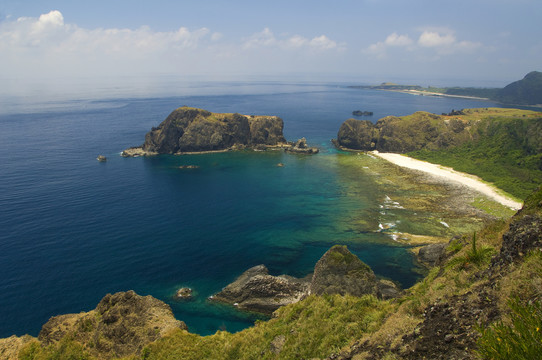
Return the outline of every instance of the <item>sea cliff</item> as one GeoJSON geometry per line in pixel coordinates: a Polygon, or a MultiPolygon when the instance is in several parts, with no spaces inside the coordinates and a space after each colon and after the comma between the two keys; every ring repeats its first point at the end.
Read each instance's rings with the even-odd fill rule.
{"type": "Polygon", "coordinates": [[[269,147],[286,145],[286,141],[283,135],[283,120],[275,116],[263,116],[217,113],[213,113],[206,110],[184,106],[175,110],[157,127],[153,128],[146,134],[144,143],[140,146],[127,149],[123,151],[122,156],[135,156],[165,154],[176,154],[221,151],[243,148],[269,147]]]}

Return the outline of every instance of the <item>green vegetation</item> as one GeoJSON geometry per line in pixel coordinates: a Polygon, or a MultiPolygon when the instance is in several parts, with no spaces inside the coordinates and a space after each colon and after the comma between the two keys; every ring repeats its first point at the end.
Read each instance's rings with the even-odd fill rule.
{"type": "Polygon", "coordinates": [[[56,344],[54,344],[44,347],[40,346],[39,341],[32,341],[25,346],[19,353],[19,359],[22,360],[91,360],[93,359],[84,348],[81,344],[68,337],[66,337],[56,344]]]}
{"type": "Polygon", "coordinates": [[[497,93],[492,99],[505,103],[510,104],[533,105],[538,105],[542,104],[542,72],[534,71],[528,74],[521,80],[511,83],[497,93]]]}
{"type": "Polygon", "coordinates": [[[471,245],[471,249],[467,251],[465,255],[456,257],[452,260],[448,262],[447,266],[451,267],[455,267],[464,268],[472,264],[476,266],[487,265],[495,251],[494,251],[493,247],[487,246],[483,246],[478,249],[476,242],[476,233],[474,233],[472,239],[471,245]]]}
{"type": "Polygon", "coordinates": [[[451,167],[459,171],[476,175],[489,182],[493,183],[499,188],[521,199],[525,198],[530,193],[542,182],[542,114],[518,110],[514,112],[508,110],[502,114],[491,114],[495,109],[488,109],[488,117],[481,113],[477,113],[479,120],[470,119],[476,113],[468,113],[463,116],[464,120],[469,119],[472,124],[465,129],[472,141],[461,142],[457,145],[438,149],[424,149],[411,152],[408,154],[415,158],[451,167]]]}
{"type": "Polygon", "coordinates": [[[501,359],[505,360],[524,359],[538,359],[542,353],[542,304],[539,300],[532,303],[523,304],[518,298],[509,300],[509,307],[512,313],[510,323],[506,323],[501,321],[491,327],[481,329],[482,336],[478,342],[478,352],[483,359],[501,359]]]}
{"type": "Polygon", "coordinates": [[[371,333],[380,326],[391,308],[389,303],[380,301],[372,296],[357,297],[333,295],[311,296],[302,302],[279,309],[276,317],[266,322],[258,322],[254,327],[235,334],[219,331],[215,335],[204,337],[180,331],[147,347],[142,358],[147,360],[186,359],[289,359],[323,357],[338,351],[352,340],[366,333],[371,333]]]}

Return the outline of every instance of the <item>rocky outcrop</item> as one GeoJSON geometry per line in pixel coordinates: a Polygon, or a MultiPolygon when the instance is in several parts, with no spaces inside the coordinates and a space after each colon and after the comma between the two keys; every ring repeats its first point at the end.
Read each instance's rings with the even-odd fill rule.
{"type": "Polygon", "coordinates": [[[283,134],[283,120],[275,116],[256,116],[250,115],[213,113],[200,109],[185,106],[175,110],[157,127],[146,134],[145,141],[142,146],[127,149],[121,154],[125,157],[134,156],[164,154],[177,154],[198,152],[219,151],[245,147],[266,146],[275,146],[286,143],[283,134]]]}
{"type": "Polygon", "coordinates": [[[439,243],[437,244],[432,244],[421,247],[418,253],[418,259],[423,263],[431,267],[436,265],[444,256],[446,251],[447,243],[439,243]]]}
{"type": "Polygon", "coordinates": [[[25,345],[30,342],[36,339],[30,336],[26,335],[21,337],[13,336],[8,338],[0,339],[0,359],[5,360],[16,360],[20,359],[19,356],[19,352],[23,347],[25,345]]]}
{"type": "Polygon", "coordinates": [[[289,147],[285,147],[285,151],[288,152],[294,153],[309,154],[315,154],[319,152],[319,149],[315,147],[311,147],[307,146],[306,139],[303,137],[289,147]]]}
{"type": "Polygon", "coordinates": [[[212,297],[212,300],[233,304],[243,310],[258,312],[266,314],[270,314],[281,306],[297,302],[307,295],[309,285],[309,281],[284,275],[276,276],[269,275],[268,270],[264,265],[258,265],[247,270],[232,283],[227,286],[221,291],[212,297]]]}
{"type": "Polygon", "coordinates": [[[102,359],[139,354],[144,346],[164,336],[174,329],[188,330],[184,322],[175,319],[169,306],[161,301],[150,296],[140,296],[131,291],[105,295],[94,311],[93,310],[87,313],[62,315],[51,318],[42,328],[37,339],[44,345],[53,344],[67,337],[73,338],[85,346],[92,355],[102,359]]]}
{"type": "Polygon", "coordinates": [[[493,259],[493,265],[503,265],[512,263],[525,256],[529,251],[537,249],[542,251],[542,188],[540,188],[525,199],[523,208],[513,217],[508,230],[502,237],[502,246],[499,255],[493,259]]]}
{"type": "Polygon", "coordinates": [[[310,288],[310,293],[318,295],[327,294],[353,295],[358,296],[377,293],[377,282],[376,277],[372,270],[356,256],[349,251],[346,246],[335,245],[324,254],[315,266],[310,288]]]}
{"type": "Polygon", "coordinates": [[[247,270],[232,283],[225,287],[222,291],[211,297],[211,300],[232,304],[240,309],[268,314],[285,305],[295,303],[312,294],[319,295],[327,294],[331,295],[335,294],[359,296],[371,294],[383,299],[395,298],[401,294],[400,289],[392,282],[388,280],[377,280],[372,270],[356,256],[349,251],[346,246],[336,245],[326,252],[317,263],[312,276],[302,279],[285,275],[275,276],[269,275],[268,270],[264,265],[259,265],[247,270]]]}

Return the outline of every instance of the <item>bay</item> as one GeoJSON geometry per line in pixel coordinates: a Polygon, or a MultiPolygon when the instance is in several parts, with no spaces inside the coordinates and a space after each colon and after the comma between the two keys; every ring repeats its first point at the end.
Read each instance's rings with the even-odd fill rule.
{"type": "MultiPolygon", "coordinates": [[[[132,289],[142,295],[152,295],[170,304],[177,318],[186,322],[192,332],[206,335],[221,329],[237,331],[251,325],[257,317],[205,300],[251,266],[265,263],[273,274],[307,275],[325,251],[334,244],[345,244],[380,276],[390,278],[409,288],[420,276],[420,271],[406,247],[393,241],[388,234],[376,231],[381,220],[381,207],[389,192],[358,166],[344,166],[353,155],[337,151],[329,144],[341,125],[357,109],[373,111],[373,120],[389,115],[402,116],[421,110],[440,113],[463,108],[497,106],[491,102],[418,96],[390,92],[350,89],[343,84],[259,82],[205,83],[169,84],[159,91],[130,91],[88,88],[75,93],[36,97],[2,95],[0,118],[0,337],[26,334],[37,335],[41,327],[52,315],[92,310],[105,294],[132,289]],[[274,152],[255,152],[247,151],[211,154],[124,159],[118,154],[125,148],[143,143],[145,132],[158,125],[173,109],[183,105],[198,107],[211,111],[280,116],[285,120],[285,137],[291,141],[304,136],[311,145],[320,147],[321,153],[315,156],[303,156],[274,152]],[[181,286],[190,286],[198,293],[194,302],[176,302],[172,295],[181,286]],[[99,153],[108,157],[105,163],[95,161],[99,153]],[[178,169],[182,165],[197,165],[198,169],[178,169]]],[[[405,221],[414,216],[412,210],[404,209],[391,214],[405,221]]]]}

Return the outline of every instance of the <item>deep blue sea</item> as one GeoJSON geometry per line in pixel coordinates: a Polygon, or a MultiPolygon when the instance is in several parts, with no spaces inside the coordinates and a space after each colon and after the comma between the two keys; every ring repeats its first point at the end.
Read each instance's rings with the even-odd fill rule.
{"type": "Polygon", "coordinates": [[[152,295],[170,304],[177,318],[186,322],[192,332],[209,335],[220,329],[237,331],[253,324],[255,317],[223,305],[209,303],[206,298],[219,290],[248,268],[258,264],[266,264],[272,274],[307,275],[326,250],[334,244],[345,244],[379,275],[399,282],[405,287],[411,286],[420,276],[408,250],[392,242],[386,235],[372,231],[351,231],[346,222],[351,212],[377,210],[384,197],[371,178],[346,172],[335,159],[343,155],[331,146],[330,139],[335,137],[342,122],[358,109],[374,112],[373,121],[388,115],[405,115],[421,110],[440,113],[462,108],[496,106],[490,102],[418,96],[390,92],[350,89],[343,84],[289,83],[270,82],[195,83],[167,87],[159,93],[142,89],[135,94],[114,88],[96,88],[55,96],[44,94],[1,96],[0,105],[0,337],[26,334],[36,335],[50,316],[92,310],[105,294],[132,289],[142,295],[152,295]],[[289,141],[305,136],[310,144],[321,148],[321,153],[313,156],[291,155],[280,152],[235,152],[199,155],[123,158],[118,154],[125,148],[141,144],[147,131],[156,126],[174,109],[185,104],[215,112],[236,112],[244,114],[278,115],[285,120],[284,134],[289,141]],[[194,302],[175,302],[172,295],[181,286],[190,286],[198,293],[194,302]],[[347,186],[355,186],[363,190],[363,201],[348,197],[347,186]],[[107,163],[95,161],[98,154],[107,155],[107,163]],[[198,169],[179,169],[179,165],[199,165],[198,169]]]}

